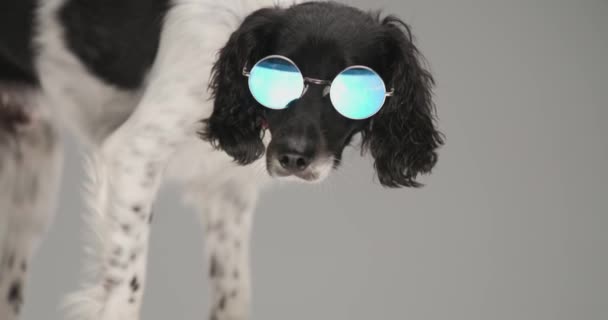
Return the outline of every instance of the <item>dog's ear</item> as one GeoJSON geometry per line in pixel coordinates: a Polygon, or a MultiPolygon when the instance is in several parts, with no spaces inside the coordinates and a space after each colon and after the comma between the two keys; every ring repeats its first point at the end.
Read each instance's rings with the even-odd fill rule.
{"type": "Polygon", "coordinates": [[[383,32],[382,42],[385,49],[387,87],[395,89],[393,96],[387,98],[384,106],[372,119],[369,126],[363,131],[362,150],[369,150],[375,160],[374,166],[381,184],[388,187],[418,187],[422,185],[415,180],[418,174],[430,173],[437,160],[436,149],[443,144],[443,135],[435,128],[434,119],[435,108],[432,99],[433,76],[423,67],[423,59],[413,42],[409,26],[397,18],[388,16],[381,21],[383,32]]]}
{"type": "Polygon", "coordinates": [[[214,107],[212,115],[204,121],[205,127],[201,133],[203,139],[211,142],[216,148],[224,150],[228,154],[239,164],[248,164],[258,159],[264,154],[265,148],[261,139],[261,132],[263,124],[262,110],[248,90],[247,79],[242,73],[243,69],[246,65],[250,67],[274,46],[275,34],[281,22],[282,10],[277,8],[266,8],[257,11],[248,16],[236,31],[232,33],[226,45],[220,51],[212,70],[210,87],[214,101],[214,107]]]}

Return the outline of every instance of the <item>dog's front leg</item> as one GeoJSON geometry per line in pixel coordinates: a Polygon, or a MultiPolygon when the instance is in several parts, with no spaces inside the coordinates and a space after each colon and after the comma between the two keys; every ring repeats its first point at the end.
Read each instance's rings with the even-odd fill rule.
{"type": "Polygon", "coordinates": [[[74,318],[80,320],[134,320],[139,318],[139,311],[142,299],[146,267],[147,246],[152,214],[151,209],[153,201],[158,190],[165,167],[176,146],[191,133],[185,128],[192,128],[194,116],[190,110],[200,106],[195,99],[176,89],[174,98],[164,100],[153,97],[148,101],[145,97],[135,115],[131,118],[104,143],[99,153],[93,158],[90,173],[93,177],[90,189],[91,194],[92,224],[98,245],[92,249],[93,258],[92,265],[96,273],[92,283],[82,291],[71,296],[71,304],[74,318]]]}
{"type": "Polygon", "coordinates": [[[210,320],[244,320],[249,318],[251,289],[249,258],[249,247],[252,219],[258,192],[258,186],[250,181],[240,181],[236,179],[212,185],[211,190],[189,190],[195,193],[196,205],[199,209],[204,231],[206,260],[208,264],[208,274],[211,287],[210,320]]]}
{"type": "Polygon", "coordinates": [[[142,299],[146,266],[147,243],[151,218],[151,206],[158,189],[165,166],[177,146],[187,137],[194,134],[201,119],[208,117],[211,111],[207,106],[207,83],[218,44],[213,44],[214,37],[208,27],[212,18],[200,5],[183,5],[172,7],[166,17],[158,54],[141,100],[132,116],[104,142],[99,153],[93,160],[92,208],[95,212],[93,224],[100,246],[93,249],[95,276],[91,284],[71,297],[72,315],[79,320],[137,320],[142,299]]]}

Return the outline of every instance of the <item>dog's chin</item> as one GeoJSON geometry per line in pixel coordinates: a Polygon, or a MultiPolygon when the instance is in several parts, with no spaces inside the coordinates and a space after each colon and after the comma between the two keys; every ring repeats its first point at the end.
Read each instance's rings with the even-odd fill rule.
{"type": "Polygon", "coordinates": [[[294,182],[315,184],[324,181],[329,175],[333,168],[333,159],[329,159],[315,162],[305,170],[293,173],[287,171],[281,167],[277,160],[270,162],[267,166],[267,170],[270,176],[281,181],[285,181],[294,182]]]}

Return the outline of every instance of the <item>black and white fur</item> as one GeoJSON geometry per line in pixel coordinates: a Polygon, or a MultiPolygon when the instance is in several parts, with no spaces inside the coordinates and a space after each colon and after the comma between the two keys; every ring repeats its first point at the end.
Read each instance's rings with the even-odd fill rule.
{"type": "Polygon", "coordinates": [[[430,172],[437,159],[436,150],[443,141],[435,127],[431,88],[434,80],[424,68],[407,26],[393,17],[384,18],[343,5],[325,2],[301,4],[285,3],[269,0],[43,0],[4,0],[0,6],[0,194],[0,320],[16,320],[23,303],[23,290],[29,261],[50,219],[61,166],[61,144],[57,133],[59,126],[69,126],[91,149],[88,190],[93,240],[88,268],[91,279],[68,300],[73,319],[116,320],[138,320],[145,280],[147,246],[152,218],[152,204],[164,176],[182,183],[187,201],[198,208],[205,233],[205,249],[212,286],[211,319],[247,319],[250,304],[249,241],[252,216],[260,189],[274,178],[318,182],[340,165],[342,152],[356,134],[362,134],[362,149],[372,153],[379,182],[387,187],[418,186],[417,175],[430,172]],[[270,54],[282,54],[294,60],[307,77],[330,79],[348,65],[361,64],[375,69],[396,92],[371,119],[354,121],[340,116],[331,106],[324,87],[311,85],[303,96],[286,110],[272,111],[257,104],[248,91],[241,69],[270,54]]]}

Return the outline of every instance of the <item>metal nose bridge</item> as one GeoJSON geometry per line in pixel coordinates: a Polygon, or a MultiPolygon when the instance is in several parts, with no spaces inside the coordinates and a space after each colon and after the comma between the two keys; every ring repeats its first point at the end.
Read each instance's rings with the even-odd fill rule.
{"type": "Polygon", "coordinates": [[[303,77],[305,83],[309,83],[317,85],[327,85],[327,86],[331,85],[332,81],[330,80],[325,80],[313,78],[307,77],[303,77]]]}
{"type": "Polygon", "coordinates": [[[323,89],[321,93],[322,97],[324,97],[328,95],[331,87],[332,81],[328,80],[324,80],[313,78],[307,77],[303,77],[305,85],[305,87],[301,96],[299,97],[301,98],[305,95],[309,88],[309,84],[323,86],[323,89]]]}
{"type": "MultiPolygon", "coordinates": [[[[305,84],[304,89],[302,93],[298,99],[299,100],[303,99],[305,96],[310,97],[311,95],[307,95],[308,92],[312,90],[313,91],[319,93],[318,97],[320,98],[325,97],[329,92],[329,88],[331,87],[331,83],[330,81],[315,79],[311,79],[315,81],[316,82],[310,82],[312,81],[305,80],[305,84]]],[[[317,94],[312,95],[317,96],[317,94]]]]}

